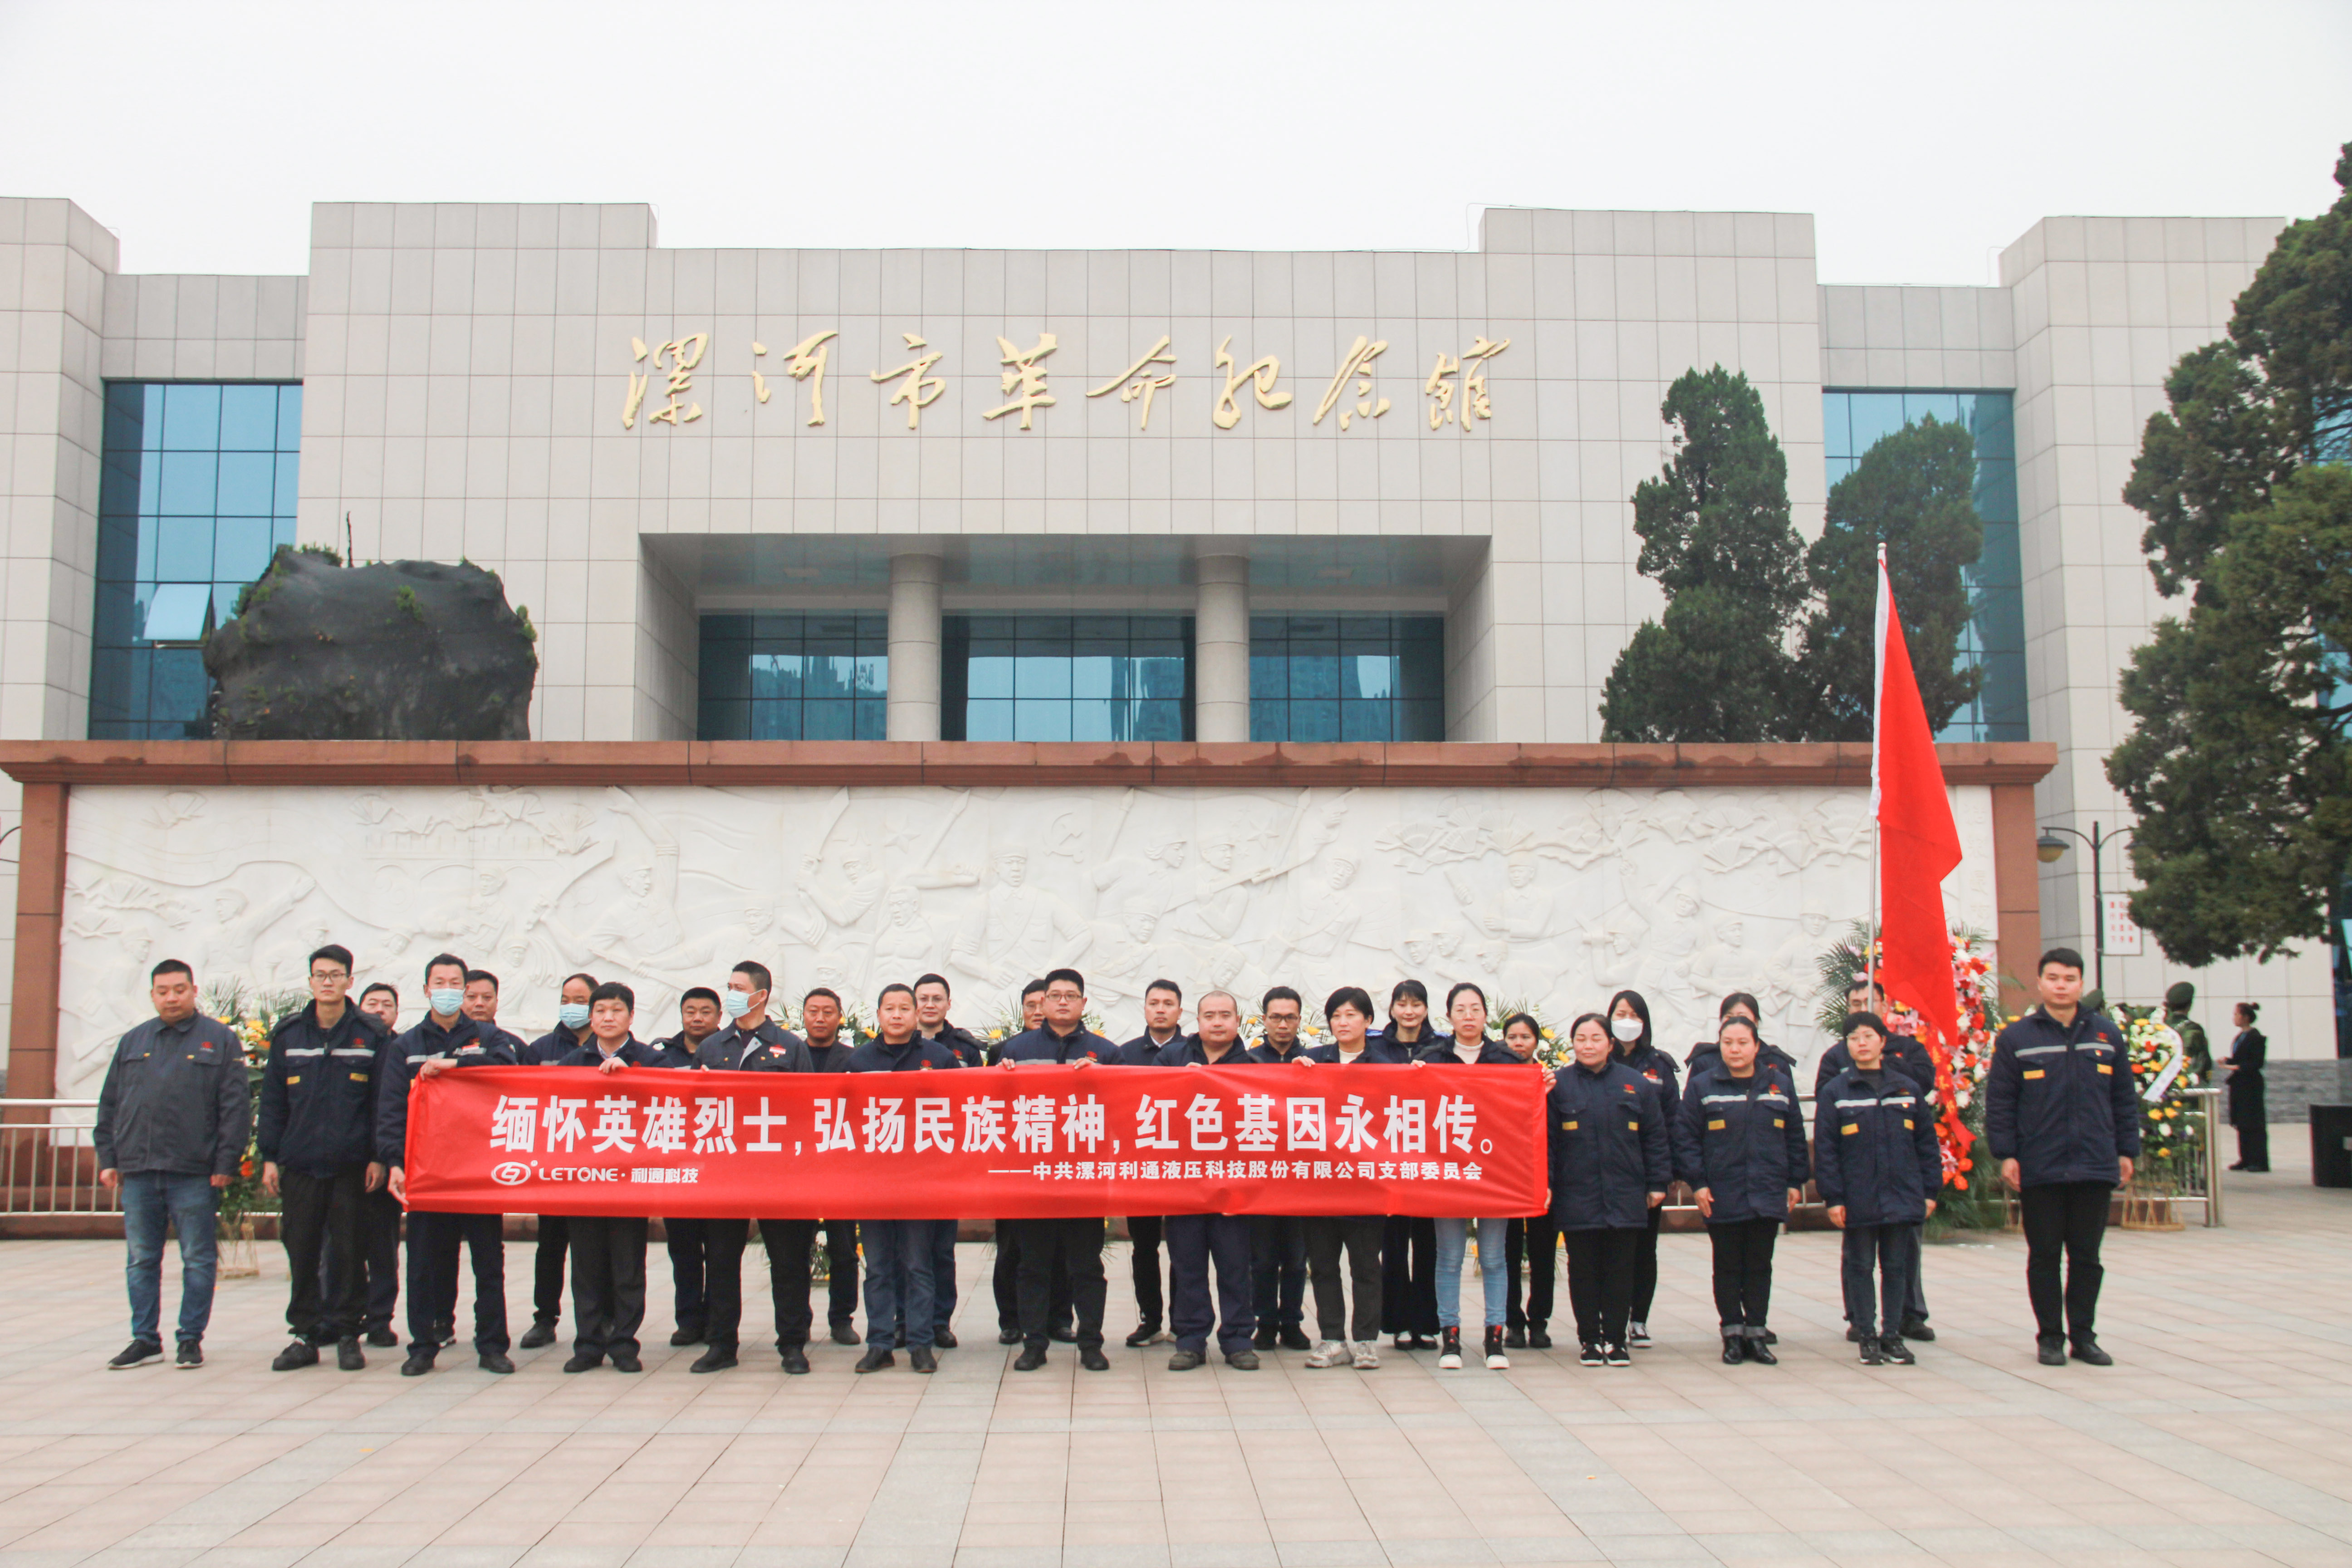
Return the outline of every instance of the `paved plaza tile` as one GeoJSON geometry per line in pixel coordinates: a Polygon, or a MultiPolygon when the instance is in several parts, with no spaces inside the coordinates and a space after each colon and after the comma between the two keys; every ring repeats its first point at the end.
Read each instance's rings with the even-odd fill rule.
{"type": "MultiPolygon", "coordinates": [[[[1719,1364],[1702,1237],[1664,1239],[1656,1345],[1627,1370],[1584,1369],[1559,1352],[1515,1352],[1510,1372],[1438,1373],[1433,1353],[1383,1351],[1379,1372],[1307,1371],[1294,1352],[1268,1354],[1265,1371],[1169,1373],[1166,1350],[1118,1347],[1134,1315],[1124,1247],[1112,1248],[1111,1373],[1087,1375],[1063,1346],[1042,1373],[1018,1375],[995,1341],[985,1244],[961,1247],[961,1337],[936,1376],[851,1373],[856,1351],[820,1346],[811,1377],[786,1379],[761,1345],[733,1373],[697,1378],[671,1348],[666,1261],[655,1248],[646,1374],[561,1373],[566,1345],[520,1354],[514,1377],[480,1373],[461,1342],[428,1378],[401,1379],[398,1352],[373,1352],[365,1373],[268,1371],[283,1340],[284,1256],[265,1251],[263,1278],[223,1283],[203,1370],[100,1370],[126,1337],[119,1243],[9,1241],[0,1257],[0,1564],[378,1568],[1312,1568],[1511,1563],[1901,1564],[2344,1568],[2352,1549],[2352,1194],[2311,1189],[2304,1130],[2281,1127],[2276,1174],[2231,1177],[2227,1228],[2111,1235],[2101,1328],[2116,1368],[2037,1366],[2014,1236],[1930,1247],[1925,1270],[1938,1337],[1913,1368],[1862,1368],[1842,1337],[1834,1236],[1784,1237],[1776,1283],[1779,1368],[1719,1364]]],[[[509,1248],[509,1315],[528,1322],[529,1247],[509,1248]]]]}

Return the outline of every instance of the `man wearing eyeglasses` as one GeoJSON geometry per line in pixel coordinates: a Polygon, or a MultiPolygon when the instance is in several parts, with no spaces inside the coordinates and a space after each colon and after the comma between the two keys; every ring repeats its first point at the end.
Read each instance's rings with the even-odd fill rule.
{"type": "MultiPolygon", "coordinates": [[[[1016,1286],[1023,1352],[1013,1364],[1017,1372],[1035,1371],[1046,1363],[1055,1271],[1058,1266],[1068,1269],[1081,1366],[1089,1371],[1107,1371],[1109,1365],[1101,1347],[1107,1286],[1101,1255],[1105,1233],[1104,1218],[1016,1218],[1000,1224],[1010,1229],[1019,1247],[1016,1286]]],[[[1043,1022],[1005,1042],[1000,1060],[1007,1070],[1028,1063],[1083,1068],[1120,1062],[1119,1047],[1085,1026],[1086,983],[1077,970],[1061,967],[1045,977],[1043,1022]]]]}
{"type": "Polygon", "coordinates": [[[340,944],[327,944],[310,955],[310,1004],[273,1029],[261,1089],[257,1134],[264,1189],[281,1199],[280,1232],[291,1275],[288,1320],[295,1339],[272,1361],[273,1371],[286,1372],[318,1364],[320,1345],[334,1344],[339,1368],[351,1373],[366,1365],[360,1341],[364,1314],[366,1194],[385,1185],[386,1167],[373,1159],[375,1099],[386,1031],[376,1018],[348,1004],[353,955],[340,944]],[[321,1249],[327,1254],[328,1295],[322,1299],[321,1249]]]}

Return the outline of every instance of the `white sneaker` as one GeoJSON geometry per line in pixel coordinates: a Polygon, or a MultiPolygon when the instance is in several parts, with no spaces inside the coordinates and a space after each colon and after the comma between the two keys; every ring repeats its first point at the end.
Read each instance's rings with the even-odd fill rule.
{"type": "Polygon", "coordinates": [[[1154,1344],[1171,1344],[1175,1342],[1175,1337],[1171,1330],[1163,1328],[1155,1334],[1150,1343],[1154,1344]]]}
{"type": "Polygon", "coordinates": [[[1374,1342],[1349,1342],[1348,1348],[1352,1358],[1352,1366],[1358,1370],[1376,1370],[1381,1365],[1374,1342]]]}
{"type": "Polygon", "coordinates": [[[1346,1346],[1340,1342],[1326,1340],[1319,1342],[1314,1351],[1305,1359],[1304,1365],[1308,1368],[1318,1369],[1332,1368],[1345,1363],[1349,1353],[1346,1346]]]}
{"type": "Polygon", "coordinates": [[[1438,1363],[1439,1370],[1460,1370],[1463,1364],[1459,1330],[1455,1328],[1441,1329],[1441,1353],[1438,1363]]]}

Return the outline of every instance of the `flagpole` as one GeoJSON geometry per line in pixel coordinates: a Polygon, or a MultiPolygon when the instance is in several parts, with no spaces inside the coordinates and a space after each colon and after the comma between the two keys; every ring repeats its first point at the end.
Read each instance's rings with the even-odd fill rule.
{"type": "Polygon", "coordinates": [[[1881,829],[1879,763],[1885,647],[1885,625],[1889,605],[1885,545],[1882,541],[1877,547],[1877,575],[1874,588],[1874,688],[1870,806],[1872,847],[1869,897],[1869,934],[1865,955],[1865,976],[1871,984],[1864,994],[1865,1005],[1874,1002],[1880,963],[1876,951],[1880,917],[1881,879],[1880,875],[1881,829]]]}

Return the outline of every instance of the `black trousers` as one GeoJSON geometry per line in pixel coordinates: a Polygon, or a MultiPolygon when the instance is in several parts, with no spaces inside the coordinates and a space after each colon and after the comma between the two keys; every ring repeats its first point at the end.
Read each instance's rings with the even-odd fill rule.
{"type": "Polygon", "coordinates": [[[859,1303],[859,1223],[851,1219],[830,1219],[820,1222],[828,1263],[828,1324],[835,1328],[853,1327],[859,1303]]]}
{"type": "MultiPolygon", "coordinates": [[[[812,1290],[812,1256],[819,1223],[815,1220],[759,1220],[765,1252],[778,1351],[807,1345],[813,1326],[812,1290]]],[[[740,1219],[705,1220],[707,1303],[705,1335],[709,1347],[733,1350],[739,1347],[743,1307],[742,1265],[751,1221],[740,1219]]],[[[854,1260],[847,1272],[855,1279],[854,1260]]]]}
{"type": "MultiPolygon", "coordinates": [[[[1022,1331],[1018,1280],[1022,1246],[1021,1220],[999,1220],[995,1226],[995,1256],[992,1282],[1001,1331],[1018,1332],[1022,1331]]],[[[1052,1287],[1049,1329],[1061,1330],[1069,1328],[1073,1315],[1072,1285],[1066,1266],[1055,1268],[1052,1287]]]]}
{"type": "Polygon", "coordinates": [[[2248,1172],[2269,1172],[2270,1166],[2267,1122],[2250,1122],[2234,1126],[2240,1164],[2248,1172]]]}
{"type": "Polygon", "coordinates": [[[366,1279],[363,1258],[365,1166],[353,1166],[327,1176],[315,1176],[280,1167],[281,1238],[289,1258],[290,1287],[288,1321],[296,1337],[316,1345],[355,1337],[362,1331],[366,1279]],[[332,1268],[322,1266],[325,1258],[333,1258],[332,1268]]]}
{"type": "Polygon", "coordinates": [[[1433,1219],[1424,1217],[1390,1216],[1384,1225],[1381,1330],[1391,1334],[1433,1336],[1439,1332],[1435,1281],[1435,1237],[1433,1219]]]}
{"type": "Polygon", "coordinates": [[[1651,1234],[1640,1227],[1562,1230],[1561,1237],[1568,1256],[1570,1296],[1580,1343],[1624,1343],[1643,1236],[1651,1234]]]}
{"type": "Polygon", "coordinates": [[[2027,1282],[2039,1338],[2071,1336],[2077,1342],[2094,1335],[2097,1302],[2104,1274],[2100,1250],[2114,1188],[2111,1182],[2044,1184],[2023,1188],[2021,1195],[2023,1226],[2028,1247],[2027,1282]],[[2062,1284],[2062,1252],[2065,1268],[2062,1284]]]}
{"type": "Polygon", "coordinates": [[[1320,1340],[1373,1342],[1381,1331],[1383,1279],[1382,1245],[1387,1220],[1375,1216],[1312,1216],[1304,1221],[1306,1248],[1320,1340]],[[1353,1314],[1349,1314],[1340,1275],[1341,1249],[1345,1249],[1353,1300],[1353,1314]]]}
{"type": "Polygon", "coordinates": [[[576,1352],[604,1357],[621,1352],[636,1352],[646,1302],[646,1258],[649,1224],[644,1216],[574,1216],[569,1222],[576,1352]]]}
{"type": "Polygon", "coordinates": [[[1305,1222],[1300,1216],[1254,1215],[1252,1219],[1252,1268],[1255,1317],[1259,1328],[1297,1328],[1303,1322],[1307,1268],[1305,1222]]]}
{"type": "Polygon", "coordinates": [[[666,1246],[671,1268],[675,1297],[674,1322],[677,1328],[699,1335],[705,1331],[707,1321],[706,1247],[708,1221],[700,1218],[665,1219],[666,1246]]]}
{"type": "Polygon", "coordinates": [[[1508,1274],[1507,1324],[1512,1329],[1544,1328],[1554,1314],[1556,1301],[1557,1263],[1559,1232],[1551,1215],[1546,1214],[1508,1221],[1506,1242],[1508,1274]],[[1527,1273],[1526,1307],[1522,1310],[1521,1277],[1523,1266],[1527,1273]]]}
{"type": "Polygon", "coordinates": [[[1077,1344],[1099,1348],[1108,1285],[1101,1259],[1106,1223],[1100,1218],[1034,1218],[1000,1222],[1013,1226],[1019,1249],[1016,1278],[1020,1331],[1027,1347],[1044,1348],[1057,1317],[1056,1287],[1059,1278],[1066,1278],[1077,1344]]]}
{"type": "Polygon", "coordinates": [[[1139,1310],[1139,1327],[1156,1331],[1164,1324],[1166,1309],[1163,1290],[1160,1255],[1164,1223],[1161,1216],[1127,1216],[1131,1240],[1131,1269],[1133,1287],[1139,1310]]]}
{"type": "Polygon", "coordinates": [[[569,1217],[562,1215],[538,1215],[538,1231],[534,1260],[533,1321],[551,1327],[560,1321],[565,1274],[565,1261],[569,1248],[569,1217]]]}
{"type": "Polygon", "coordinates": [[[1228,1355],[1251,1348],[1254,1327],[1250,1217],[1216,1215],[1169,1215],[1166,1220],[1166,1238],[1170,1255],[1171,1327],[1180,1349],[1205,1354],[1209,1333],[1214,1329],[1222,1351],[1228,1355]],[[1216,1270],[1215,1295],[1213,1307],[1209,1274],[1213,1261],[1216,1270]]]}
{"type": "Polygon", "coordinates": [[[504,1352],[509,1347],[503,1264],[502,1215],[412,1212],[407,1216],[408,1327],[412,1345],[435,1346],[434,1331],[438,1324],[454,1321],[461,1247],[469,1254],[474,1282],[475,1344],[478,1353],[504,1352]]]}
{"type": "MultiPolygon", "coordinates": [[[[365,1194],[362,1205],[365,1328],[389,1331],[397,1307],[401,1286],[401,1237],[404,1209],[385,1187],[365,1194]]],[[[331,1271],[334,1266],[331,1250],[329,1255],[331,1271]]]]}
{"type": "Polygon", "coordinates": [[[1646,1323],[1655,1297],[1658,1279],[1658,1251],[1663,1216],[1663,1205],[1650,1209],[1638,1244],[1628,1309],[1629,1321],[1646,1323]]]}
{"type": "Polygon", "coordinates": [[[1847,1321],[1865,1337],[1898,1335],[1909,1299],[1911,1261],[1920,1222],[1871,1226],[1847,1225],[1843,1233],[1843,1291],[1847,1321]]]}
{"type": "Polygon", "coordinates": [[[1713,1288],[1721,1327],[1726,1334],[1766,1327],[1769,1310],[1773,1259],[1780,1221],[1770,1217],[1712,1224],[1707,1227],[1713,1252],[1713,1288]]]}

